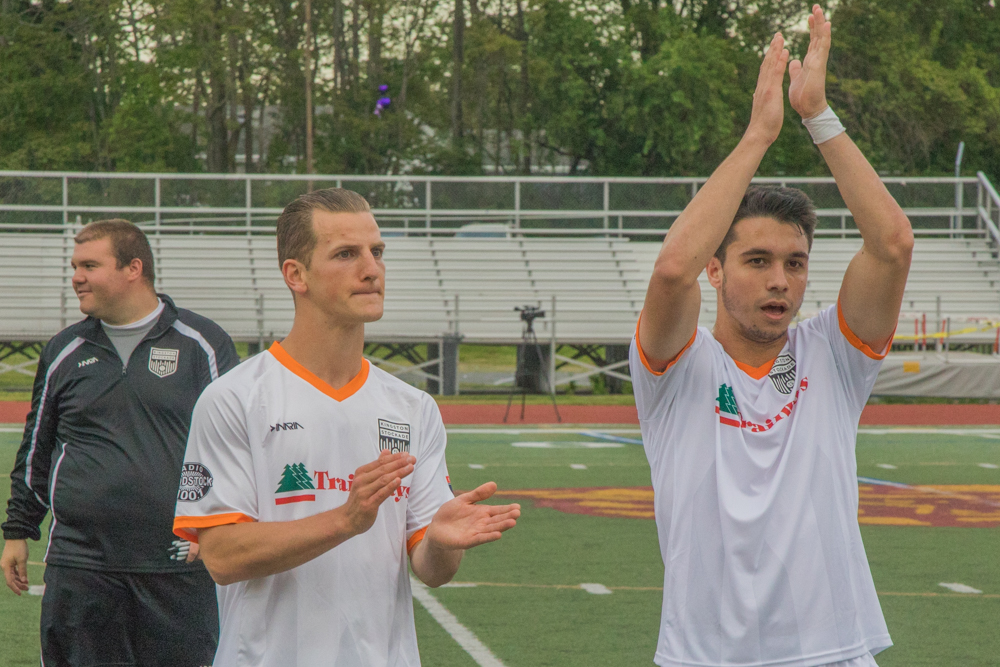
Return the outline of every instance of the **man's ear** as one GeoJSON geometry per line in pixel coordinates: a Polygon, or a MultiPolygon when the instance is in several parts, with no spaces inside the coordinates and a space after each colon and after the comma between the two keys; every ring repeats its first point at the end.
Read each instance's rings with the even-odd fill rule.
{"type": "Polygon", "coordinates": [[[718,290],[721,286],[723,281],[723,265],[717,257],[713,256],[710,260],[706,268],[707,276],[712,287],[718,290]]]}
{"type": "Polygon", "coordinates": [[[141,259],[133,258],[128,266],[124,267],[126,272],[127,279],[130,281],[142,280],[143,276],[143,264],[141,259]]]}
{"type": "Polygon", "coordinates": [[[307,286],[304,275],[307,268],[300,261],[293,259],[286,259],[283,263],[281,269],[283,277],[287,287],[295,294],[305,294],[307,291],[307,286]]]}

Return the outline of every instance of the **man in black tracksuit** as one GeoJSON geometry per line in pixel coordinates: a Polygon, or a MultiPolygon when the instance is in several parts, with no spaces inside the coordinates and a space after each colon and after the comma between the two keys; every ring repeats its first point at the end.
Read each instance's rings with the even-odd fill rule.
{"type": "Polygon", "coordinates": [[[190,418],[197,398],[209,383],[239,363],[231,338],[210,320],[175,306],[167,296],[153,292],[152,256],[143,232],[124,220],[89,224],[78,236],[74,257],[74,286],[87,318],[52,337],[39,359],[31,407],[13,472],[11,496],[2,529],[5,542],[2,564],[8,586],[17,593],[27,589],[27,539],[40,540],[40,526],[47,512],[52,512],[41,622],[42,659],[44,665],[207,665],[212,662],[219,632],[214,584],[200,561],[194,561],[196,545],[174,541],[171,530],[190,418]]]}

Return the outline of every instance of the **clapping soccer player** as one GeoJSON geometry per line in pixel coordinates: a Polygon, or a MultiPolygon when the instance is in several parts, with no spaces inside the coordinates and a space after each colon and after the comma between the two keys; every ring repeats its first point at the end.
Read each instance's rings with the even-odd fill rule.
{"type": "Polygon", "coordinates": [[[445,432],[438,408],[429,396],[368,363],[363,357],[364,324],[382,317],[385,280],[381,234],[364,198],[348,190],[330,189],[304,195],[286,207],[276,224],[279,263],[296,308],[290,335],[213,384],[195,406],[174,523],[176,535],[200,543],[202,559],[219,587],[221,634],[215,665],[306,667],[321,665],[412,667],[419,666],[408,567],[429,587],[449,582],[456,572],[465,549],[496,540],[515,524],[520,512],[518,505],[476,505],[496,491],[493,482],[456,497],[451,490],[445,460],[445,432]]]}
{"type": "Polygon", "coordinates": [[[781,34],[774,36],[761,65],[749,126],[743,138],[674,223],[657,258],[630,357],[638,410],[655,491],[655,512],[665,573],[661,624],[655,661],[660,666],[808,666],[871,667],[875,654],[891,645],[871,576],[857,520],[858,500],[855,451],[857,424],[895,330],[911,257],[913,236],[908,220],[825,102],[825,73],[832,28],[817,5],[809,18],[811,39],[806,59],[789,63],[781,34]],[[813,205],[799,190],[748,187],[769,145],[777,138],[783,123],[783,81],[787,63],[790,76],[789,96],[830,169],[863,238],[863,245],[849,265],[836,304],[790,329],[806,290],[809,254],[816,221],[813,205]],[[705,268],[719,304],[714,329],[697,328],[701,297],[697,278],[705,268]]]}

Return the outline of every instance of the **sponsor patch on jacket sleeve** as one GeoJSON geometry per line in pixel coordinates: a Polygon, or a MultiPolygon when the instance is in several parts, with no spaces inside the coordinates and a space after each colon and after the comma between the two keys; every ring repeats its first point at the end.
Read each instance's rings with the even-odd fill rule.
{"type": "Polygon", "coordinates": [[[181,480],[178,495],[178,501],[189,502],[195,502],[205,497],[210,491],[213,485],[213,478],[208,468],[200,463],[193,462],[183,464],[181,480]]]}

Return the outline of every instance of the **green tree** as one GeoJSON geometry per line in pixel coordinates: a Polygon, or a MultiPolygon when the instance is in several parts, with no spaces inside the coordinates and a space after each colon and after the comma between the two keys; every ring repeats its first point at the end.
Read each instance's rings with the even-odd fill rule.
{"type": "Polygon", "coordinates": [[[306,490],[314,490],[315,486],[305,466],[301,463],[285,465],[276,493],[306,490]]]}

